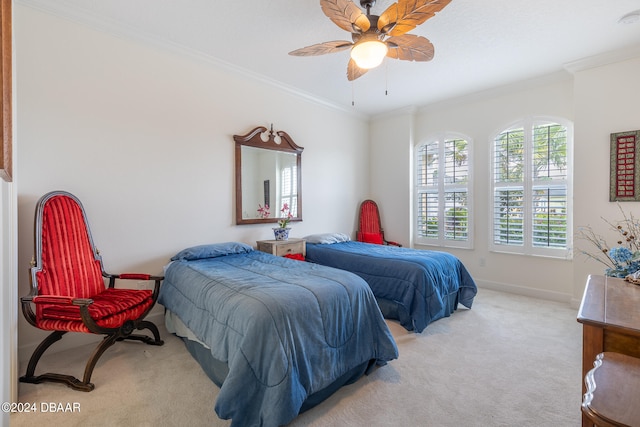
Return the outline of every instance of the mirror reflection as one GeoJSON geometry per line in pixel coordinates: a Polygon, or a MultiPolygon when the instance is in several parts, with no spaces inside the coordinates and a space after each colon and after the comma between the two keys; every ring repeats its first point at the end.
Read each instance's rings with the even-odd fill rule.
{"type": "Polygon", "coordinates": [[[246,135],[234,135],[236,146],[236,224],[273,223],[290,214],[292,221],[302,221],[301,162],[301,155],[303,148],[296,145],[286,133],[282,131],[275,132],[264,127],[257,127],[246,135]]]}
{"type": "Polygon", "coordinates": [[[282,217],[287,213],[282,211],[286,204],[292,217],[297,217],[297,173],[296,154],[246,146],[241,147],[242,157],[241,173],[242,177],[242,219],[261,219],[282,217]]]}

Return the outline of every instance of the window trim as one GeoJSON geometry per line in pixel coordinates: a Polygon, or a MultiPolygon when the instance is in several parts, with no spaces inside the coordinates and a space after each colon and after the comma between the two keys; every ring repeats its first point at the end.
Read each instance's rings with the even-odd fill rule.
{"type": "MultiPolygon", "coordinates": [[[[474,249],[474,237],[473,194],[474,193],[473,182],[473,166],[474,162],[473,151],[473,138],[467,135],[457,132],[448,132],[440,132],[422,140],[414,146],[413,155],[413,172],[412,176],[413,184],[413,195],[414,203],[413,210],[414,244],[428,246],[464,249],[474,249]],[[439,153],[441,154],[446,140],[455,140],[462,139],[467,142],[467,151],[468,157],[467,166],[468,170],[467,175],[467,184],[465,187],[467,191],[467,232],[468,236],[467,240],[453,240],[444,238],[443,224],[439,220],[439,236],[437,239],[424,237],[418,235],[417,222],[419,215],[419,193],[425,188],[418,185],[416,178],[418,171],[418,165],[419,159],[418,152],[421,147],[436,142],[439,144],[439,153]]],[[[438,179],[438,196],[442,195],[446,191],[454,190],[454,186],[446,187],[443,179],[438,179]]]]}
{"type": "Polygon", "coordinates": [[[574,140],[573,123],[566,119],[555,116],[534,115],[525,117],[493,130],[489,138],[490,153],[489,160],[489,194],[488,215],[489,239],[488,243],[490,252],[504,253],[565,259],[572,260],[573,234],[573,182],[574,160],[573,156],[574,140]],[[532,191],[534,187],[539,186],[540,181],[534,181],[531,176],[532,148],[532,131],[535,125],[554,123],[566,127],[567,149],[567,167],[565,180],[567,192],[567,231],[565,248],[537,247],[533,245],[533,220],[531,212],[533,197],[532,191]],[[511,187],[523,187],[525,195],[524,204],[524,239],[522,246],[501,245],[495,243],[494,214],[494,200],[496,188],[511,187]],[[520,127],[525,130],[525,164],[529,166],[524,171],[524,181],[520,183],[501,183],[498,187],[494,181],[495,171],[495,140],[499,134],[512,129],[520,127]]]}

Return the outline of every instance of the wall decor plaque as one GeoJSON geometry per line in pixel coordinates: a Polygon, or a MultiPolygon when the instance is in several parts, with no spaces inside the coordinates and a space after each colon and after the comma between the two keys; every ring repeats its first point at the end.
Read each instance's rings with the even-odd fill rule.
{"type": "Polygon", "coordinates": [[[610,201],[640,201],[640,130],[626,132],[612,133],[610,139],[610,201]]]}

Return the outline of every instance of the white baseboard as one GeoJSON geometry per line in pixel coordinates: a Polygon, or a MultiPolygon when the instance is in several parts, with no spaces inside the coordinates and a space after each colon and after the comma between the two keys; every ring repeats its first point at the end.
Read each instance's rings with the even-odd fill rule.
{"type": "MultiPolygon", "coordinates": [[[[60,340],[54,344],[46,351],[42,357],[45,358],[49,355],[88,344],[97,343],[103,339],[105,335],[100,335],[84,333],[68,333],[60,340]]],[[[18,347],[18,357],[20,369],[19,375],[22,375],[33,352],[40,343],[40,341],[25,344],[18,347]]],[[[159,326],[164,324],[164,308],[157,305],[145,319],[159,326]]],[[[45,333],[42,338],[43,339],[49,333],[45,333]]]]}
{"type": "Polygon", "coordinates": [[[573,299],[572,295],[563,293],[520,286],[517,285],[479,280],[474,280],[479,288],[483,288],[531,297],[548,300],[570,304],[573,308],[573,299]]]}

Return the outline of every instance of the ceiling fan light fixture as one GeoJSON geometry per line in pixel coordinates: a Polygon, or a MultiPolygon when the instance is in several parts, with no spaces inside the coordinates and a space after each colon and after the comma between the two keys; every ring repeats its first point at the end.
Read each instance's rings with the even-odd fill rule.
{"type": "Polygon", "coordinates": [[[381,41],[377,40],[365,40],[356,44],[351,51],[351,57],[356,63],[359,68],[366,69],[375,68],[381,64],[388,51],[387,45],[381,41]]]}
{"type": "Polygon", "coordinates": [[[381,15],[371,14],[370,10],[376,0],[359,0],[362,8],[366,9],[366,14],[355,4],[355,0],[319,0],[322,11],[331,21],[351,35],[351,41],[336,40],[314,44],[288,53],[294,56],[308,56],[321,55],[351,49],[350,59],[347,65],[347,80],[352,81],[364,75],[368,70],[379,66],[387,55],[391,59],[409,61],[430,61],[434,55],[434,46],[427,38],[407,33],[435,15],[453,0],[396,0],[381,15]]]}

